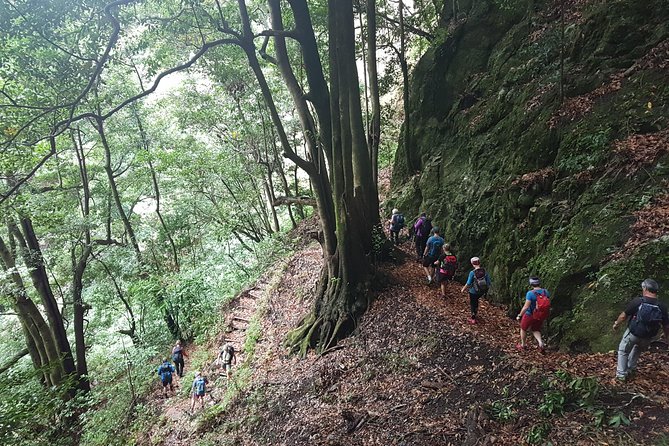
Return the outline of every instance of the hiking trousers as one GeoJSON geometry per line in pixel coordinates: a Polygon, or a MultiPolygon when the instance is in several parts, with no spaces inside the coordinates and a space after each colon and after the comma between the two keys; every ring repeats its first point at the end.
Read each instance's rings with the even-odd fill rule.
{"type": "Polygon", "coordinates": [[[179,377],[183,377],[184,363],[183,356],[182,358],[174,360],[173,361],[175,365],[176,372],[179,377]]]}
{"type": "Polygon", "coordinates": [[[391,239],[396,245],[399,245],[400,241],[399,236],[400,230],[398,230],[396,231],[391,229],[390,231],[391,239]]]}
{"type": "Polygon", "coordinates": [[[416,250],[417,258],[422,258],[426,247],[427,237],[423,236],[415,235],[415,246],[416,250]]]}
{"type": "Polygon", "coordinates": [[[620,378],[626,377],[629,372],[636,369],[638,359],[641,352],[646,350],[650,344],[651,340],[638,337],[631,333],[628,327],[624,334],[618,348],[617,369],[616,376],[620,378]]]}
{"type": "Polygon", "coordinates": [[[479,303],[479,299],[484,295],[474,294],[476,293],[469,293],[470,303],[470,307],[472,318],[472,319],[476,319],[478,311],[479,303]]]}

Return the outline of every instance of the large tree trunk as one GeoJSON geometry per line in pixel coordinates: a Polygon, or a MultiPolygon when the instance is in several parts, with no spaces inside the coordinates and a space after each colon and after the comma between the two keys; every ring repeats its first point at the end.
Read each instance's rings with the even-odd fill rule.
{"type": "Polygon", "coordinates": [[[33,364],[36,370],[42,371],[42,381],[47,386],[57,385],[62,381],[63,370],[57,345],[45,320],[34,302],[28,298],[23,280],[18,272],[15,259],[2,238],[0,236],[0,263],[11,277],[14,286],[11,294],[13,307],[19,318],[33,364]]]}
{"type": "MultiPolygon", "coordinates": [[[[366,291],[371,274],[372,232],[379,221],[378,198],[373,180],[371,161],[364,130],[357,72],[355,62],[354,17],[352,1],[329,0],[329,50],[330,84],[328,99],[329,109],[325,114],[317,113],[319,129],[327,128],[327,136],[321,132],[319,141],[328,141],[324,148],[330,152],[331,165],[329,178],[321,173],[309,176],[318,192],[321,181],[329,180],[332,199],[325,209],[318,205],[321,222],[335,228],[334,246],[324,246],[326,264],[321,274],[314,308],[299,327],[289,335],[288,342],[293,349],[304,353],[309,346],[324,351],[353,329],[358,318],[369,307],[366,291]],[[331,123],[323,126],[326,119],[331,123]]],[[[313,35],[313,28],[308,20],[307,5],[303,0],[291,0],[291,4],[300,36],[313,35]]],[[[316,85],[322,85],[318,79],[320,63],[316,66],[317,55],[305,52],[305,61],[312,94],[316,85]]],[[[276,36],[277,58],[281,64],[281,36],[276,36]]],[[[277,7],[272,10],[273,27],[280,25],[277,7]]]]}
{"type": "Polygon", "coordinates": [[[59,351],[64,375],[75,375],[76,369],[72,352],[58,304],[54,296],[49,280],[40,246],[31,221],[28,217],[22,216],[20,222],[22,232],[10,222],[10,229],[16,237],[21,249],[25,264],[29,271],[34,286],[40,296],[44,310],[46,314],[54,341],[59,351]]]}

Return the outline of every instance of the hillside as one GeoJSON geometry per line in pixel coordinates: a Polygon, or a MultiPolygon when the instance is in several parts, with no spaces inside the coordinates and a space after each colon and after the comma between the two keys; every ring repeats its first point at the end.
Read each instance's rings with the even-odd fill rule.
{"type": "Polygon", "coordinates": [[[386,208],[398,207],[408,216],[428,211],[463,258],[479,254],[489,266],[495,283],[496,300],[518,307],[528,274],[539,274],[554,293],[556,315],[551,324],[551,333],[559,337],[561,347],[577,351],[604,351],[614,348],[619,339],[608,328],[626,301],[637,293],[640,281],[649,276],[669,287],[669,202],[667,198],[669,132],[669,6],[665,0],[607,2],[582,0],[513,2],[461,0],[455,21],[451,12],[443,26],[445,38],[430,48],[415,67],[411,87],[411,148],[400,145],[395,160],[392,195],[386,208]]]}
{"type": "MultiPolygon", "coordinates": [[[[536,351],[516,352],[517,325],[504,316],[504,309],[483,301],[479,326],[466,325],[467,298],[459,292],[459,284],[451,284],[447,300],[440,299],[437,288],[425,286],[417,265],[409,259],[406,243],[400,261],[380,265],[384,288],[377,291],[375,302],[353,335],[322,356],[311,354],[303,360],[285,353],[284,337],[309,307],[321,250],[316,244],[299,251],[271,277],[266,277],[232,303],[227,316],[232,328],[241,326],[234,320],[240,307],[261,309],[260,330],[246,335],[244,343],[236,337],[236,328],[223,336],[246,345],[245,365],[237,367],[232,392],[227,390],[223,379],[217,380],[206,410],[191,417],[184,411],[174,418],[172,407],[188,405],[185,396],[153,400],[158,415],[165,410],[160,422],[139,438],[140,445],[311,445],[451,445],[543,443],[548,440],[556,444],[654,444],[667,439],[669,394],[664,384],[669,376],[666,350],[644,354],[637,379],[623,387],[614,380],[615,353],[573,355],[551,351],[543,357],[536,351]],[[249,337],[258,341],[249,345],[249,337]]],[[[214,358],[218,344],[211,343],[206,362],[214,358]]]]}

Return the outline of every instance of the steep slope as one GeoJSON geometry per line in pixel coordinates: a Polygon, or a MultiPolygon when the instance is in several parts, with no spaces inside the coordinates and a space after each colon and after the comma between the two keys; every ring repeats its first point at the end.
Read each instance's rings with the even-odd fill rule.
{"type": "Polygon", "coordinates": [[[448,37],[428,50],[414,69],[411,94],[412,148],[399,147],[393,177],[393,192],[386,207],[399,207],[408,216],[427,209],[461,256],[481,255],[495,281],[495,298],[517,307],[529,273],[540,274],[555,296],[551,333],[559,335],[563,347],[579,350],[610,350],[618,340],[609,327],[627,300],[638,293],[641,280],[649,275],[669,288],[669,197],[667,193],[669,141],[669,3],[665,0],[622,0],[610,1],[580,0],[509,2],[497,0],[459,1],[458,19],[444,24],[448,37]]]}
{"type": "Polygon", "coordinates": [[[551,351],[543,357],[535,351],[516,352],[517,325],[504,316],[504,309],[483,301],[479,326],[466,325],[467,299],[457,283],[449,286],[447,299],[440,298],[436,287],[425,286],[418,264],[408,261],[379,265],[385,283],[355,333],[323,356],[310,355],[303,359],[288,355],[283,344],[287,333],[308,309],[322,255],[318,246],[313,245],[292,256],[281,280],[269,289],[258,342],[244,369],[234,373],[245,376],[247,384],[229,401],[211,401],[207,411],[198,413],[189,431],[180,437],[165,429],[177,430],[184,425],[164,423],[162,437],[154,435],[139,442],[144,445],[174,444],[215,445],[492,445],[545,444],[546,440],[559,445],[586,444],[660,444],[669,432],[668,394],[665,384],[669,375],[666,350],[644,354],[636,380],[623,386],[613,380],[615,354],[570,354],[551,351]]]}

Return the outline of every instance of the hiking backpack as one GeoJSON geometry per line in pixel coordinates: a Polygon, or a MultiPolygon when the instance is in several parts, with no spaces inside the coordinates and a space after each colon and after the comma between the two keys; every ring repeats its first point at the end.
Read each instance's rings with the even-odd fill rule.
{"type": "Polygon", "coordinates": [[[164,363],[159,367],[158,372],[158,374],[163,380],[168,378],[171,377],[172,373],[172,367],[170,364],[164,363]]]}
{"type": "Polygon", "coordinates": [[[440,253],[445,242],[442,238],[435,235],[435,238],[432,243],[429,251],[428,254],[430,257],[438,257],[440,253]]]}
{"type": "Polygon", "coordinates": [[[181,361],[183,357],[182,349],[177,350],[173,351],[172,356],[172,360],[175,362],[181,361]]]}
{"type": "Polygon", "coordinates": [[[551,302],[549,298],[545,289],[532,291],[536,297],[535,309],[532,314],[533,319],[539,321],[543,321],[547,319],[550,313],[551,302]]]}
{"type": "Polygon", "coordinates": [[[474,274],[473,287],[477,294],[481,295],[486,293],[488,291],[489,287],[488,283],[486,279],[486,272],[483,268],[479,268],[474,270],[474,274]]]}
{"type": "Polygon", "coordinates": [[[222,354],[222,359],[224,363],[230,363],[234,354],[234,349],[231,345],[227,344],[229,345],[224,346],[222,354]]]}
{"type": "Polygon", "coordinates": [[[447,278],[452,278],[454,275],[457,268],[457,260],[456,256],[452,255],[446,255],[441,263],[440,268],[440,273],[447,278]]]}
{"type": "Polygon", "coordinates": [[[405,227],[405,219],[403,215],[403,214],[398,213],[393,216],[393,220],[392,229],[396,231],[398,231],[405,227]]]}
{"type": "Polygon", "coordinates": [[[202,377],[200,377],[195,380],[194,386],[196,391],[197,395],[202,395],[205,393],[206,383],[205,379],[202,377]]]}
{"type": "Polygon", "coordinates": [[[639,306],[636,314],[630,324],[630,331],[636,336],[643,338],[651,338],[655,336],[659,330],[662,319],[662,311],[658,304],[644,300],[643,300],[639,306]]]}

